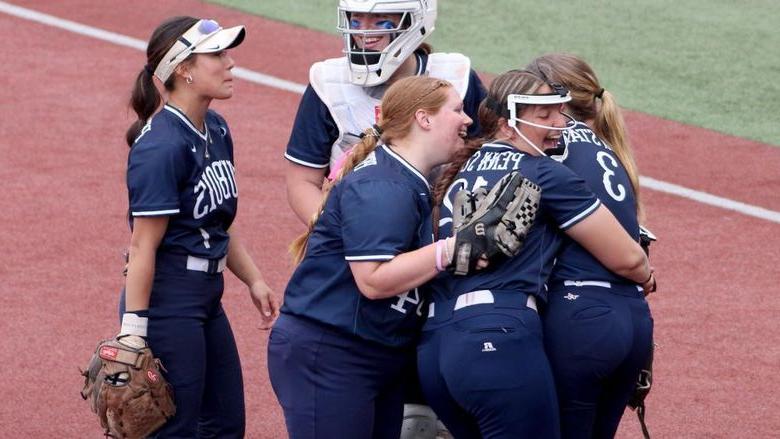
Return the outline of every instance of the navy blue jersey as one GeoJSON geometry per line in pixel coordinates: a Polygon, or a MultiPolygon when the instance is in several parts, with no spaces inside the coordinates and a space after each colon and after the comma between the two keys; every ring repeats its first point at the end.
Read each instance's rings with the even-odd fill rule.
{"type": "MultiPolygon", "coordinates": [[[[327,168],[330,162],[333,144],[339,137],[339,130],[328,108],[312,87],[308,85],[301,100],[287,147],[285,157],[294,162],[306,166],[317,168],[327,168]]],[[[475,138],[480,132],[477,114],[479,105],[486,95],[485,89],[473,68],[470,74],[468,87],[464,100],[464,111],[474,121],[468,128],[468,135],[475,138]]],[[[367,92],[380,98],[387,86],[381,85],[376,87],[367,88],[367,92]]],[[[421,66],[417,73],[425,71],[424,65],[427,55],[423,52],[418,52],[421,66]]],[[[359,140],[359,133],[350,133],[356,144],[359,140]]]]}
{"type": "MultiPolygon", "coordinates": [[[[566,146],[564,154],[561,158],[565,165],[586,181],[591,189],[614,215],[629,234],[638,241],[639,235],[635,193],[627,172],[606,142],[602,140],[585,124],[580,122],[572,130],[564,132],[563,140],[566,146]]],[[[552,280],[598,280],[621,283],[634,283],[629,280],[615,274],[603,265],[585,249],[570,238],[566,238],[552,275],[552,280]]]]}
{"type": "Polygon", "coordinates": [[[127,180],[131,228],[133,217],[170,216],[168,226],[158,250],[216,260],[226,255],[229,238],[227,231],[236,214],[238,193],[234,173],[232,140],[225,119],[209,109],[205,119],[205,132],[200,132],[182,112],[168,104],[147,123],[131,148],[128,156],[127,180]]]}
{"type": "Polygon", "coordinates": [[[588,188],[584,181],[567,168],[549,157],[526,154],[507,144],[499,143],[488,143],[483,145],[464,165],[451,185],[441,206],[440,234],[440,238],[452,235],[452,202],[457,192],[462,189],[473,191],[481,187],[491,189],[501,177],[512,171],[518,170],[521,174],[541,187],[540,209],[519,254],[508,260],[494,265],[471,276],[440,276],[432,285],[433,302],[447,300],[464,293],[479,290],[501,290],[518,291],[538,296],[541,300],[546,300],[545,284],[552,269],[553,261],[562,241],[562,232],[595,212],[601,202],[588,188]]]}
{"type": "Polygon", "coordinates": [[[324,209],[310,236],[305,257],[294,273],[287,287],[282,311],[301,316],[336,327],[344,332],[390,346],[401,346],[413,342],[422,323],[421,314],[422,301],[417,289],[392,298],[369,301],[358,289],[349,266],[350,261],[389,261],[399,254],[420,248],[432,242],[431,205],[430,187],[425,177],[387,146],[381,145],[331,190],[324,209]]]}

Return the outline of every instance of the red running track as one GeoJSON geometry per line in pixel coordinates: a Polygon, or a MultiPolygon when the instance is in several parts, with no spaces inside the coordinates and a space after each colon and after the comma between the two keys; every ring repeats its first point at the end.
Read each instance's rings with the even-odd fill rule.
{"type": "MultiPolygon", "coordinates": [[[[117,296],[122,283],[120,254],[130,237],[125,223],[126,197],[123,174],[127,150],[122,137],[131,120],[126,104],[133,79],[146,60],[141,52],[0,13],[0,38],[4,43],[0,89],[0,207],[5,252],[0,253],[0,330],[4,338],[1,360],[7,375],[0,383],[0,437],[101,437],[97,423],[78,394],[82,382],[76,368],[84,366],[98,338],[112,336],[117,329],[117,296]]],[[[778,224],[646,189],[644,195],[651,228],[660,238],[653,256],[662,289],[651,298],[657,333],[656,383],[648,402],[648,421],[654,437],[769,437],[780,431],[780,393],[774,378],[780,364],[780,337],[776,325],[780,309],[775,249],[780,245],[778,224]]],[[[214,104],[231,125],[237,147],[236,164],[243,198],[237,224],[272,287],[281,294],[291,270],[284,247],[302,228],[288,209],[284,195],[282,155],[300,95],[238,80],[234,99],[214,104]]],[[[770,209],[780,211],[780,149],[636,113],[629,113],[628,118],[643,175],[770,209]]],[[[144,0],[132,2],[13,0],[16,5],[145,40],[159,22],[172,14],[212,17],[227,25],[246,23],[249,37],[233,54],[241,67],[305,84],[311,62],[341,53],[338,38],[191,0],[144,0]]],[[[224,304],[230,315],[243,361],[250,438],[285,438],[282,415],[268,383],[265,359],[267,333],[257,329],[256,312],[240,282],[228,274],[224,304]]],[[[641,437],[633,413],[627,412],[618,437],[641,437]]]]}

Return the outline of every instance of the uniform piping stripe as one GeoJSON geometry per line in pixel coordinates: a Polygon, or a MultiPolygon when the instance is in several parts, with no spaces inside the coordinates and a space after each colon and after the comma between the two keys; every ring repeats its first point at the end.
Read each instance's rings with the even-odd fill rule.
{"type": "Polygon", "coordinates": [[[404,159],[396,153],[391,150],[388,146],[383,144],[382,146],[385,151],[394,158],[407,168],[417,176],[425,183],[426,187],[430,188],[430,185],[427,180],[423,175],[404,159]]]}
{"type": "Polygon", "coordinates": [[[170,210],[145,211],[133,211],[132,214],[134,216],[152,216],[177,214],[181,211],[178,209],[172,209],[170,210]]]}
{"type": "Polygon", "coordinates": [[[396,255],[369,255],[367,256],[345,256],[345,260],[350,261],[354,261],[375,260],[392,260],[396,255]]]}
{"type": "MultiPolygon", "coordinates": [[[[141,51],[145,51],[147,43],[142,40],[36,11],[31,9],[13,5],[4,1],[0,0],[0,12],[27,20],[62,29],[66,31],[141,51]]],[[[780,212],[751,205],[647,177],[640,177],[640,185],[651,190],[669,194],[722,209],[735,211],[745,215],[754,217],[780,224],[780,212]]],[[[240,67],[234,67],[233,72],[235,77],[257,84],[302,95],[306,89],[306,85],[283,79],[240,67]]]]}
{"type": "MultiPolygon", "coordinates": [[[[512,150],[516,150],[514,147],[505,144],[499,143],[486,143],[481,146],[480,149],[486,147],[492,147],[505,149],[512,150]]],[[[516,151],[523,153],[523,152],[518,150],[516,151]]]]}
{"type": "Polygon", "coordinates": [[[318,164],[311,163],[303,160],[298,159],[289,155],[289,154],[285,153],[284,156],[286,159],[292,162],[308,167],[314,168],[323,169],[329,166],[327,163],[322,165],[318,164]]]}
{"type": "Polygon", "coordinates": [[[194,127],[189,119],[177,109],[171,106],[166,104],[164,107],[164,109],[172,113],[182,120],[186,125],[200,137],[204,140],[208,140],[208,128],[206,123],[204,119],[204,125],[205,133],[201,132],[195,127],[194,127]]]}
{"type": "Polygon", "coordinates": [[[592,205],[579,214],[559,226],[561,229],[565,229],[591,213],[601,204],[600,200],[596,200],[592,205]]]}

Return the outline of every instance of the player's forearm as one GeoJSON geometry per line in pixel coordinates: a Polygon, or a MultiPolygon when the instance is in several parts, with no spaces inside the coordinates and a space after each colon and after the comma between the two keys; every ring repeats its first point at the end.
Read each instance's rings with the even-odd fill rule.
{"type": "Polygon", "coordinates": [[[167,215],[157,217],[134,217],[133,231],[130,244],[126,283],[126,311],[132,311],[148,309],[150,296],[154,277],[157,249],[167,229],[168,221],[167,215]]]}
{"type": "Polygon", "coordinates": [[[431,244],[417,250],[401,254],[386,262],[350,262],[350,266],[359,289],[363,295],[370,299],[381,299],[395,296],[420,286],[435,277],[438,272],[435,261],[436,253],[436,244],[431,244]]]}
{"type": "Polygon", "coordinates": [[[606,267],[614,273],[640,284],[650,276],[650,267],[646,255],[637,242],[632,239],[607,208],[602,205],[591,215],[576,225],[566,231],[566,233],[584,247],[606,267]]]}
{"type": "Polygon", "coordinates": [[[126,311],[130,312],[135,311],[148,309],[153,281],[155,268],[155,251],[131,246],[130,251],[130,259],[128,265],[125,289],[126,311]]]}
{"type": "Polygon", "coordinates": [[[227,266],[233,274],[249,287],[258,282],[264,282],[261,272],[248,252],[236,232],[232,228],[230,231],[230,240],[228,245],[227,266]]]}

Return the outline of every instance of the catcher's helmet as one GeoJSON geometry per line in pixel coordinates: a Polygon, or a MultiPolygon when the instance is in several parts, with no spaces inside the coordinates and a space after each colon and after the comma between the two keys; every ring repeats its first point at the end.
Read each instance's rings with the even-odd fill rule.
{"type": "Polygon", "coordinates": [[[362,86],[374,86],[386,82],[398,68],[419,46],[433,31],[437,13],[436,0],[340,0],[338,8],[338,30],[342,33],[344,42],[344,52],[347,57],[351,72],[351,83],[362,86]],[[352,13],[399,14],[401,18],[394,28],[366,30],[350,28],[350,17],[352,13]],[[370,36],[389,35],[391,40],[387,47],[380,51],[360,48],[355,43],[353,35],[370,36]]]}

